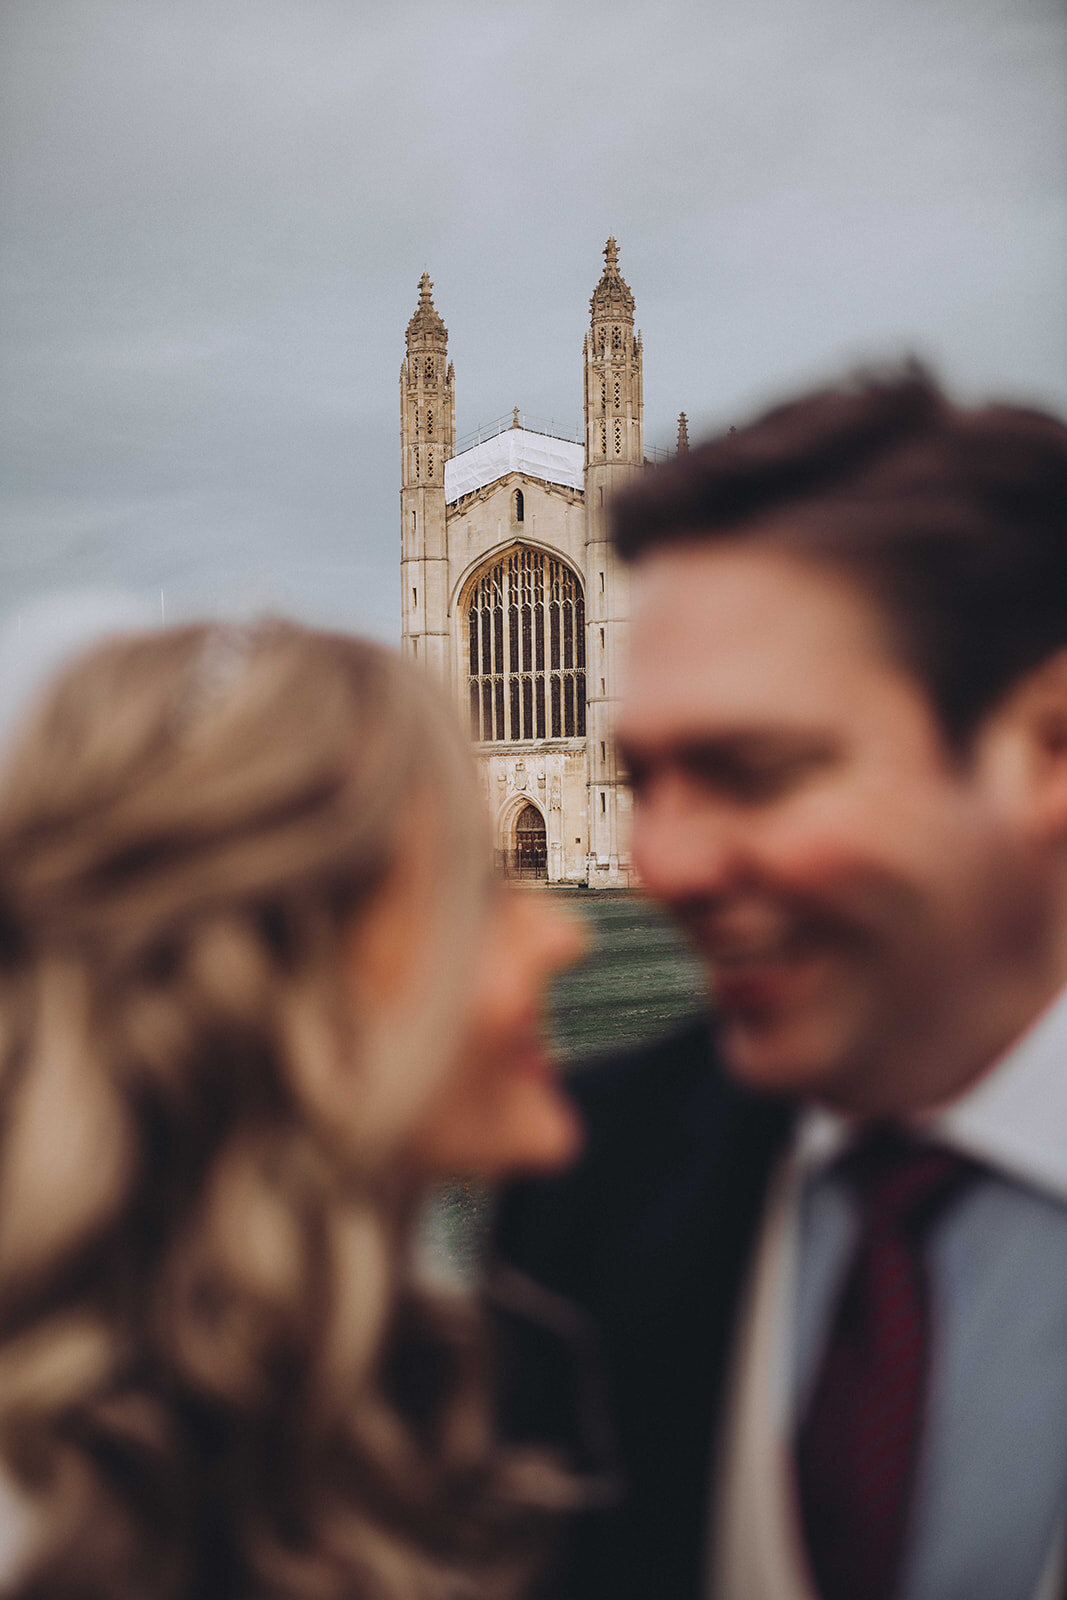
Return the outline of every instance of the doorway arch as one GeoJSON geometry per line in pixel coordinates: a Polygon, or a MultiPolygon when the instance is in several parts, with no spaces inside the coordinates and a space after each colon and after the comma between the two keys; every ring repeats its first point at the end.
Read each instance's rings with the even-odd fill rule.
{"type": "Polygon", "coordinates": [[[541,880],[547,879],[547,839],[545,819],[539,809],[528,801],[515,816],[512,833],[512,847],[508,852],[508,874],[518,878],[541,880]]]}

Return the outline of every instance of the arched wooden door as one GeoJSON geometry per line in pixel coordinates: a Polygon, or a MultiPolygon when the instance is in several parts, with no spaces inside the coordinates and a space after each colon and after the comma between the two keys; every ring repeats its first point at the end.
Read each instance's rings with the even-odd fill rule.
{"type": "Polygon", "coordinates": [[[513,854],[513,871],[517,877],[547,879],[547,846],[545,822],[539,810],[531,804],[526,804],[518,816],[515,825],[515,848],[513,854]]]}

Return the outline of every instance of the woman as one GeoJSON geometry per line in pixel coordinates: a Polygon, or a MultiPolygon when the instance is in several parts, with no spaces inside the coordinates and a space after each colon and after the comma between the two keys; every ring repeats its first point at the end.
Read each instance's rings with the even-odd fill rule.
{"type": "Polygon", "coordinates": [[[504,897],[488,880],[482,807],[466,752],[431,691],[386,650],[274,622],[249,630],[190,627],[114,638],[66,668],[5,756],[0,794],[0,1441],[8,1551],[0,1580],[5,1595],[56,1600],[501,1596],[519,1592],[553,1492],[551,1468],[494,1446],[474,1315],[417,1290],[411,1269],[413,1226],[426,1183],[448,1172],[486,1176],[558,1166],[575,1152],[579,1132],[537,1042],[540,993],[549,974],[575,957],[576,936],[538,896],[504,897]]]}

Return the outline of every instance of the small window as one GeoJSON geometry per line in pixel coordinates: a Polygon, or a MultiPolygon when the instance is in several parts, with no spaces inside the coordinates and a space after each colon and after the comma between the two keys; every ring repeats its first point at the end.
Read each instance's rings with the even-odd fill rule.
{"type": "Polygon", "coordinates": [[[417,532],[417,515],[415,510],[412,510],[411,514],[412,522],[412,529],[413,533],[417,532]]]}
{"type": "Polygon", "coordinates": [[[600,793],[600,806],[602,815],[606,813],[606,796],[603,790],[600,793]]]}
{"type": "Polygon", "coordinates": [[[600,631],[600,643],[602,650],[605,646],[605,630],[602,626],[599,631],[600,631]]]}
{"type": "Polygon", "coordinates": [[[524,522],[524,498],[522,490],[516,490],[514,494],[514,516],[516,522],[524,522]]]}
{"type": "Polygon", "coordinates": [[[413,606],[417,608],[418,602],[417,587],[413,587],[412,590],[413,606]]]}
{"type": "Polygon", "coordinates": [[[601,740],[600,746],[601,760],[606,762],[606,742],[601,740]]]}
{"type": "Polygon", "coordinates": [[[602,595],[605,591],[605,575],[602,570],[599,574],[599,588],[602,595]]]}
{"type": "Polygon", "coordinates": [[[413,649],[413,654],[416,659],[418,656],[418,638],[414,636],[412,641],[413,649]]]}

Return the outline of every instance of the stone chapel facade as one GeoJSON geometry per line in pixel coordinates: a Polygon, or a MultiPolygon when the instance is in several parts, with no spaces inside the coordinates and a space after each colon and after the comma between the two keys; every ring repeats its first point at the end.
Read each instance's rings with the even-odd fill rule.
{"type": "Polygon", "coordinates": [[[433,303],[429,276],[422,275],[418,306],[406,329],[407,353],[400,374],[402,466],[401,501],[402,649],[448,683],[469,726],[490,806],[499,858],[514,874],[594,887],[622,887],[632,880],[628,843],[629,793],[619,777],[610,733],[628,610],[627,574],[609,544],[606,513],[611,495],[644,466],[641,334],[634,329],[634,297],[619,272],[616,242],[609,238],[584,343],[584,443],[521,427],[516,409],[512,425],[456,454],[454,372],[447,353],[447,330],[433,303]]]}

